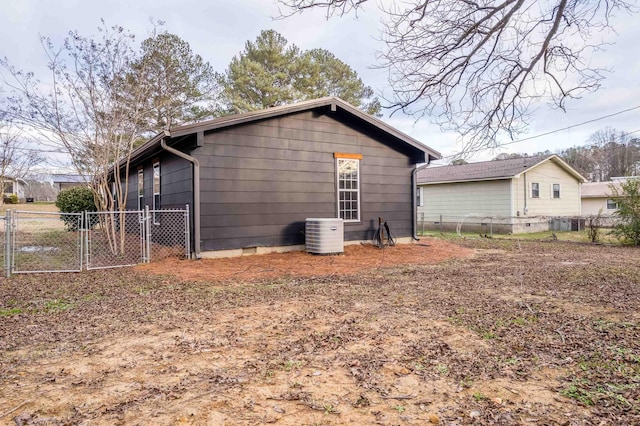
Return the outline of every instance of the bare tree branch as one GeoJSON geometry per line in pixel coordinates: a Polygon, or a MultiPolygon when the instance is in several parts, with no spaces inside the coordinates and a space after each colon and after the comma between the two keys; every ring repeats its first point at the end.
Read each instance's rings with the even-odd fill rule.
{"type": "Polygon", "coordinates": [[[7,183],[12,181],[17,182],[18,179],[23,179],[32,171],[34,167],[43,161],[39,154],[27,146],[28,140],[25,136],[15,124],[13,119],[7,114],[3,114],[0,118],[0,204],[2,204],[7,183]]]}
{"type": "MultiPolygon", "coordinates": [[[[463,153],[497,146],[500,135],[505,134],[513,138],[524,130],[533,108],[542,103],[564,111],[567,100],[580,98],[584,93],[597,90],[600,86],[605,70],[591,67],[591,57],[606,45],[602,38],[605,31],[614,32],[609,22],[614,12],[635,13],[634,3],[626,0],[550,0],[546,1],[528,0],[409,0],[395,3],[382,9],[386,17],[382,37],[386,47],[378,54],[379,66],[389,70],[389,81],[394,93],[387,106],[394,112],[402,111],[419,119],[428,117],[446,129],[456,129],[463,137],[463,153]]],[[[281,18],[313,8],[325,8],[327,18],[359,10],[364,0],[278,0],[285,11],[281,18]]]]}

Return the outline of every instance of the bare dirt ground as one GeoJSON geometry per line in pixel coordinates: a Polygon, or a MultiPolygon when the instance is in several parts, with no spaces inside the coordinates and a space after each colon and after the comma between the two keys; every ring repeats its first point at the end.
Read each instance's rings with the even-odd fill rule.
{"type": "Polygon", "coordinates": [[[97,271],[74,274],[23,275],[0,280],[0,424],[81,424],[308,425],[377,424],[387,425],[462,424],[603,425],[640,424],[640,252],[639,248],[517,241],[457,240],[457,245],[427,237],[415,246],[398,246],[380,251],[371,247],[352,247],[342,256],[314,256],[296,253],[193,262],[170,261],[141,268],[97,271]]]}

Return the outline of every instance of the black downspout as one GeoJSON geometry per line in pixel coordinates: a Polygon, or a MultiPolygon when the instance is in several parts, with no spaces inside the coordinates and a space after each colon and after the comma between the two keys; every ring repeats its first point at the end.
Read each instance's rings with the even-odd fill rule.
{"type": "Polygon", "coordinates": [[[165,131],[165,138],[162,138],[161,141],[161,147],[165,150],[192,163],[193,165],[193,184],[192,188],[193,192],[193,199],[194,207],[193,205],[194,223],[194,247],[196,259],[201,259],[201,253],[200,210],[200,167],[199,162],[196,158],[175,149],[166,145],[165,139],[166,137],[170,137],[170,132],[165,131]]]}
{"type": "Polygon", "coordinates": [[[527,184],[526,171],[523,175],[524,181],[524,203],[523,216],[526,216],[528,212],[527,205],[527,184]]]}
{"type": "Polygon", "coordinates": [[[413,239],[418,242],[420,239],[417,234],[417,172],[429,166],[430,164],[429,158],[427,154],[427,164],[418,167],[417,164],[412,173],[412,210],[413,214],[412,227],[413,239]]]}

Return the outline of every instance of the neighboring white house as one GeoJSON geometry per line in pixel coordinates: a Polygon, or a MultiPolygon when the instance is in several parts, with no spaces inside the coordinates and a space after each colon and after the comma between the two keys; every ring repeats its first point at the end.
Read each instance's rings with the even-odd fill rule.
{"type": "Polygon", "coordinates": [[[508,232],[530,232],[548,229],[549,217],[572,217],[581,215],[580,186],[585,180],[579,173],[556,155],[549,155],[480,162],[453,166],[429,167],[419,170],[417,175],[418,193],[418,219],[440,220],[440,215],[454,218],[477,217],[493,217],[507,225],[502,229],[508,232]]]}
{"type": "Polygon", "coordinates": [[[16,194],[19,200],[24,201],[25,195],[25,188],[27,184],[25,180],[18,178],[8,177],[4,177],[2,180],[4,181],[3,196],[8,196],[12,194],[16,194]]]}

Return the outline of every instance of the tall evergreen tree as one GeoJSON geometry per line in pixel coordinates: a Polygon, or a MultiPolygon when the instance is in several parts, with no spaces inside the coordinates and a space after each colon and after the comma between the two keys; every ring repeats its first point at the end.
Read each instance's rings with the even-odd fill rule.
{"type": "Polygon", "coordinates": [[[226,113],[236,113],[261,109],[324,96],[337,96],[369,113],[378,114],[380,110],[380,103],[373,95],[373,89],[365,85],[353,69],[326,50],[320,49],[301,51],[296,45],[289,45],[287,40],[280,34],[273,30],[266,30],[261,32],[255,41],[247,41],[243,52],[233,58],[224,74],[217,74],[217,80],[221,89],[220,98],[226,113]]]}
{"type": "Polygon", "coordinates": [[[149,108],[152,112],[146,125],[149,131],[156,132],[184,122],[194,121],[212,116],[215,110],[214,105],[216,84],[214,71],[209,63],[203,60],[201,56],[193,53],[188,43],[176,35],[165,32],[161,32],[152,35],[142,42],[139,59],[133,64],[130,78],[133,84],[138,85],[141,78],[150,87],[149,108]]]}

